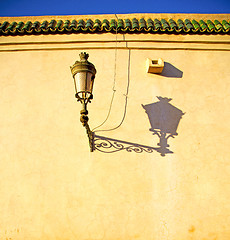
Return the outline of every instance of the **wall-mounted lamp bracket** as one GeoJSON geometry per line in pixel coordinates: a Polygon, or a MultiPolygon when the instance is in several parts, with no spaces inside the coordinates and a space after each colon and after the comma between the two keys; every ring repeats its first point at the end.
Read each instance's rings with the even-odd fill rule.
{"type": "Polygon", "coordinates": [[[88,110],[86,108],[87,106],[88,105],[83,102],[82,101],[82,105],[83,107],[81,111],[80,110],[81,117],[80,115],[80,120],[82,124],[86,129],[86,131],[89,141],[90,150],[92,153],[94,149],[93,145],[94,147],[93,141],[94,135],[89,126],[88,121],[89,120],[88,115],[88,110]]]}
{"type": "Polygon", "coordinates": [[[85,53],[87,52],[83,52],[79,54],[80,58],[80,61],[76,61],[74,65],[70,67],[74,80],[75,92],[76,90],[75,97],[78,99],[76,100],[81,102],[83,108],[80,112],[81,115],[80,120],[85,128],[86,128],[87,135],[89,139],[90,150],[91,152],[94,150],[93,143],[93,133],[90,129],[88,122],[89,118],[88,117],[87,104],[90,103],[93,98],[93,94],[92,93],[96,70],[93,64],[88,61],[89,54],[85,53]]]}

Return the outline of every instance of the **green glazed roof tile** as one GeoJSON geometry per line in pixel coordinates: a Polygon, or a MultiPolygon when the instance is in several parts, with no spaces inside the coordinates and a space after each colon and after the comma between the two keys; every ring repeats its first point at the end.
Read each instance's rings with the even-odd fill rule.
{"type": "Polygon", "coordinates": [[[115,19],[111,19],[110,22],[110,29],[111,29],[115,30],[117,26],[117,23],[115,19]]]}
{"type": "Polygon", "coordinates": [[[63,21],[61,20],[59,20],[56,25],[56,29],[61,30],[63,27],[63,21]]]}
{"type": "Polygon", "coordinates": [[[160,29],[161,27],[161,23],[158,19],[154,19],[154,26],[156,30],[160,29]]]}
{"type": "Polygon", "coordinates": [[[207,27],[206,23],[202,20],[199,21],[199,22],[201,30],[201,31],[205,31],[207,28],[207,27]]]}
{"type": "Polygon", "coordinates": [[[43,21],[43,22],[40,27],[42,29],[46,29],[48,25],[48,22],[47,21],[43,21]]]}
{"type": "Polygon", "coordinates": [[[63,27],[65,30],[69,28],[70,22],[71,21],[67,20],[64,22],[64,26],[63,27]]]}
{"type": "Polygon", "coordinates": [[[26,22],[26,23],[22,29],[23,31],[27,32],[31,29],[32,23],[33,22],[30,21],[26,22]]]}
{"type": "Polygon", "coordinates": [[[222,24],[225,30],[229,30],[230,29],[230,25],[225,19],[224,21],[223,19],[222,24]]]}
{"type": "Polygon", "coordinates": [[[24,25],[24,24],[21,20],[17,25],[15,29],[15,31],[19,31],[20,32],[24,25]]]}
{"type": "Polygon", "coordinates": [[[147,21],[147,29],[153,29],[154,28],[154,24],[153,20],[149,18],[147,21]]]}
{"type": "Polygon", "coordinates": [[[31,28],[37,30],[38,30],[40,26],[40,22],[39,21],[35,21],[32,25],[31,28]]]}
{"type": "Polygon", "coordinates": [[[42,34],[63,33],[63,34],[68,32],[72,33],[85,32],[97,33],[102,32],[114,32],[122,33],[124,32],[128,33],[135,32],[148,32],[152,34],[161,32],[168,33],[178,33],[195,34],[199,33],[210,34],[214,33],[229,34],[230,32],[230,23],[227,19],[222,21],[216,20],[212,21],[210,20],[182,19],[177,20],[173,19],[169,19],[147,18],[149,19],[141,18],[139,19],[135,18],[131,19],[127,18],[128,19],[99,19],[91,20],[93,19],[68,20],[45,20],[41,22],[37,21],[17,22],[12,21],[12,22],[5,21],[0,23],[0,35],[15,35],[42,34]]]}
{"type": "Polygon", "coordinates": [[[170,29],[170,27],[168,23],[165,19],[162,19],[161,22],[162,26],[164,30],[169,29],[170,29]]]}
{"type": "Polygon", "coordinates": [[[91,30],[93,27],[93,21],[90,19],[89,18],[86,22],[85,28],[87,28],[91,30]]]}
{"type": "Polygon", "coordinates": [[[16,26],[18,24],[16,22],[12,22],[6,29],[6,31],[11,31],[12,32],[16,26]]]}
{"type": "Polygon", "coordinates": [[[171,30],[172,28],[172,30],[177,28],[177,24],[176,23],[173,19],[169,19],[169,22],[168,20],[171,30]]]}
{"type": "Polygon", "coordinates": [[[83,19],[80,19],[78,22],[77,26],[82,29],[85,27],[85,23],[83,19]]]}
{"type": "Polygon", "coordinates": [[[132,21],[132,29],[136,29],[134,30],[139,29],[139,21],[135,18],[133,18],[132,21]]]}
{"type": "Polygon", "coordinates": [[[2,23],[0,27],[0,31],[3,31],[4,33],[5,29],[9,26],[9,23],[6,21],[2,23]]]}
{"type": "Polygon", "coordinates": [[[192,22],[193,26],[195,30],[195,31],[199,30],[200,26],[198,22],[197,21],[193,19],[192,22]]]}
{"type": "Polygon", "coordinates": [[[102,28],[103,30],[107,30],[108,32],[109,28],[109,21],[106,19],[104,19],[102,23],[102,28]]]}
{"type": "Polygon", "coordinates": [[[54,30],[54,29],[56,25],[56,21],[55,20],[51,20],[51,21],[48,26],[49,29],[54,30]]]}
{"type": "Polygon", "coordinates": [[[146,27],[146,22],[144,18],[141,18],[139,21],[140,25],[140,29],[146,29],[147,25],[146,27]]]}
{"type": "Polygon", "coordinates": [[[118,23],[117,26],[118,30],[125,28],[124,27],[124,23],[123,19],[118,19],[118,23]]]}
{"type": "Polygon", "coordinates": [[[216,31],[220,31],[222,29],[222,25],[221,24],[218,20],[214,20],[215,28],[218,30],[216,31]]]}
{"type": "Polygon", "coordinates": [[[126,28],[131,29],[132,29],[132,27],[130,19],[125,19],[125,28],[128,29],[126,28]]]}
{"type": "MultiPolygon", "coordinates": [[[[101,25],[101,21],[98,19],[96,19],[94,23],[93,27],[95,30],[100,29],[101,25]]],[[[79,23],[78,26],[79,28],[79,23]]]]}
{"type": "Polygon", "coordinates": [[[70,25],[69,28],[76,28],[77,26],[77,21],[75,20],[73,20],[70,25]]]}
{"type": "Polygon", "coordinates": [[[213,31],[215,28],[215,26],[211,20],[207,20],[207,24],[209,31],[213,31]]]}
{"type": "Polygon", "coordinates": [[[179,30],[184,29],[185,25],[184,27],[184,23],[180,18],[177,22],[178,29],[181,29],[179,30]]]}
{"type": "Polygon", "coordinates": [[[189,19],[185,19],[185,21],[184,22],[187,29],[187,30],[191,30],[195,28],[194,27],[189,19]]]}

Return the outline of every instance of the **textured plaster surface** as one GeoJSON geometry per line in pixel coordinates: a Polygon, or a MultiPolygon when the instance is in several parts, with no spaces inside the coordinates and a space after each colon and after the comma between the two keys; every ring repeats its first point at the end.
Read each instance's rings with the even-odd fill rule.
{"type": "MultiPolygon", "coordinates": [[[[155,147],[160,140],[149,131],[150,124],[142,105],[158,102],[157,96],[172,98],[171,104],[185,112],[177,128],[178,136],[168,140],[170,150],[174,152],[163,157],[157,152],[149,153],[140,153],[121,151],[114,153],[89,152],[88,142],[85,132],[79,121],[80,104],[75,101],[73,82],[69,66],[76,61],[81,50],[54,49],[38,51],[10,51],[0,52],[0,70],[1,74],[0,89],[1,94],[0,109],[0,154],[1,158],[0,171],[0,239],[7,240],[35,239],[60,240],[67,239],[92,240],[230,240],[230,179],[229,170],[230,144],[229,110],[230,98],[229,69],[230,55],[229,50],[218,50],[220,45],[212,43],[208,50],[189,50],[151,49],[151,42],[146,50],[124,48],[116,50],[104,47],[103,42],[100,49],[86,49],[90,56],[89,60],[96,66],[97,72],[94,89],[94,99],[89,106],[89,124],[93,128],[101,124],[107,116],[114,88],[115,94],[110,115],[105,124],[96,130],[109,130],[118,126],[124,115],[127,96],[127,106],[125,120],[117,130],[96,132],[98,135],[139,144],[155,147]],[[147,58],[162,58],[183,73],[182,77],[173,77],[150,74],[146,73],[145,63],[147,58]]],[[[191,36],[191,40],[222,41],[230,41],[229,36],[215,36],[191,36]]],[[[46,41],[50,36],[32,36],[24,38],[34,41],[46,41]]],[[[57,41],[63,41],[63,36],[51,36],[57,41]]],[[[83,40],[91,39],[92,35],[81,35],[83,40]]],[[[132,39],[131,35],[126,36],[118,35],[122,39],[132,39]]],[[[170,35],[170,41],[183,37],[170,35]]],[[[139,35],[140,40],[151,37],[148,35],[139,35]]],[[[24,37],[16,37],[14,42],[23,41],[24,37]]],[[[16,44],[7,46],[9,49],[18,48],[16,44]]],[[[169,36],[158,36],[162,40],[168,40],[169,36]]],[[[79,40],[79,36],[70,35],[70,38],[79,40]]],[[[34,47],[47,47],[45,43],[34,47]]],[[[174,47],[180,47],[180,43],[173,43],[174,47]]],[[[162,47],[164,43],[159,42],[157,47],[162,47]]],[[[11,43],[14,37],[8,37],[11,43]]],[[[136,43],[141,48],[143,43],[136,43]]],[[[108,34],[108,39],[113,35],[108,34]]]]}

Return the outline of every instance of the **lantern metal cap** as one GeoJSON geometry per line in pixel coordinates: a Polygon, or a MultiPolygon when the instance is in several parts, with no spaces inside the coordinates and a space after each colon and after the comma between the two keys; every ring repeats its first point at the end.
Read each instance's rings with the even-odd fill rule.
{"type": "Polygon", "coordinates": [[[90,55],[85,52],[81,52],[79,55],[80,57],[80,61],[76,61],[74,65],[70,67],[71,69],[71,70],[73,77],[78,73],[81,72],[91,72],[95,77],[96,71],[95,66],[90,62],[87,60],[89,56],[90,55]]]}

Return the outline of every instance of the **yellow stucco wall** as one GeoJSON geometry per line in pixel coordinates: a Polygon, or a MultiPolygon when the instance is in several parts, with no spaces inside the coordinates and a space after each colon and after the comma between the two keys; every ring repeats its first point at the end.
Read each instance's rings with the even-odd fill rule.
{"type": "Polygon", "coordinates": [[[17,239],[104,240],[230,240],[230,146],[230,93],[230,35],[166,35],[136,34],[128,35],[105,33],[107,34],[85,34],[0,37],[0,94],[1,98],[0,105],[0,239],[17,239]],[[89,60],[95,65],[97,72],[94,88],[94,98],[88,108],[91,128],[98,126],[106,119],[114,91],[114,99],[109,117],[105,124],[95,130],[108,130],[94,133],[105,137],[156,148],[159,138],[150,131],[150,123],[142,105],[152,104],[158,102],[157,96],[171,98],[170,103],[184,113],[177,130],[178,136],[168,139],[169,148],[173,153],[162,156],[155,150],[151,153],[139,153],[122,150],[114,153],[90,152],[85,131],[79,120],[81,105],[75,101],[73,81],[69,66],[79,59],[78,54],[82,51],[87,51],[90,55],[89,60]],[[147,58],[155,59],[163,58],[169,68],[165,76],[146,73],[145,63],[147,58]],[[125,118],[121,126],[114,130],[109,129],[118,127],[125,113],[125,118]],[[126,96],[127,107],[125,112],[126,96]]]}

